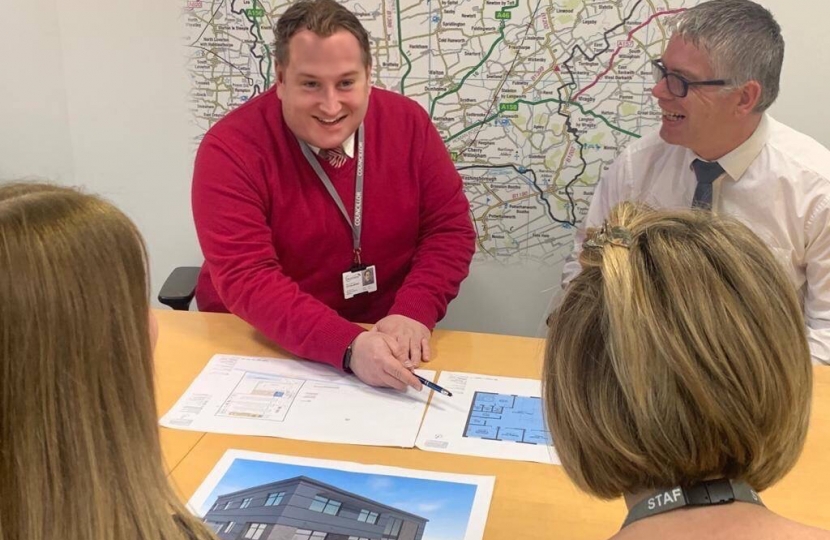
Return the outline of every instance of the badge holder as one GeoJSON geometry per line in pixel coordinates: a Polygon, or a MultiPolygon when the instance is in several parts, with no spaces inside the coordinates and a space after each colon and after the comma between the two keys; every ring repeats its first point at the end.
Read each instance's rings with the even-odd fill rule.
{"type": "Polygon", "coordinates": [[[360,250],[356,249],[354,255],[354,261],[349,271],[343,273],[342,278],[344,298],[349,299],[359,294],[375,292],[377,289],[377,284],[376,269],[374,265],[366,265],[361,262],[360,255],[360,250]]]}

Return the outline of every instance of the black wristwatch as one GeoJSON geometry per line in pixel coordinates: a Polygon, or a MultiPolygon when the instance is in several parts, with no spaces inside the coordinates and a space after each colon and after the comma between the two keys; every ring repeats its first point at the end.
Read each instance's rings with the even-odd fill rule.
{"type": "Polygon", "coordinates": [[[352,356],[354,341],[352,341],[346,349],[343,356],[343,360],[342,365],[344,372],[352,374],[354,372],[350,369],[350,365],[352,356]]]}

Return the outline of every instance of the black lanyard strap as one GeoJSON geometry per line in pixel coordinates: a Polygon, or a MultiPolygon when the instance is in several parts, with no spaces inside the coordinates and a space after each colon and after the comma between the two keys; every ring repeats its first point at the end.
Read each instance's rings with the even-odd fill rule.
{"type": "Polygon", "coordinates": [[[699,483],[686,488],[676,487],[655,493],[631,508],[624,523],[623,528],[638,520],[684,507],[705,506],[727,504],[737,501],[750,503],[764,506],[757,492],[744,482],[725,479],[718,479],[699,483]]]}

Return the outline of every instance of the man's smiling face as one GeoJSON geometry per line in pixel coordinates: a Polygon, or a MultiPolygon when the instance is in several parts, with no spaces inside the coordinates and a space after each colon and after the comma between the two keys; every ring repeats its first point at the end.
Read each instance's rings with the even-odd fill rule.
{"type": "MultiPolygon", "coordinates": [[[[686,97],[680,99],[669,92],[667,81],[663,78],[652,90],[652,94],[656,99],[663,114],[660,135],[667,143],[687,147],[705,159],[717,159],[729,151],[743,141],[731,141],[733,131],[727,128],[736,120],[736,108],[740,100],[735,91],[714,86],[691,86],[686,97]]],[[[688,42],[679,37],[672,37],[662,59],[667,71],[679,75],[690,82],[715,79],[716,77],[707,54],[688,42]]]]}
{"type": "Polygon", "coordinates": [[[369,83],[370,66],[364,65],[359,42],[349,31],[341,30],[327,37],[322,37],[308,30],[300,30],[289,40],[289,58],[287,66],[277,66],[277,92],[282,102],[283,116],[288,126],[298,138],[313,146],[321,148],[335,148],[342,144],[359,126],[366,114],[371,87],[369,83]]]}

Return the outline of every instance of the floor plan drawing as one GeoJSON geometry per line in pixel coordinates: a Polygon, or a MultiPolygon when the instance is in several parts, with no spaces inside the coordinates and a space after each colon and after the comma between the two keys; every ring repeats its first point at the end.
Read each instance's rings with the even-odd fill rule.
{"type": "Polygon", "coordinates": [[[545,426],[540,397],[511,395],[476,391],[474,395],[465,427],[463,436],[467,437],[503,441],[512,441],[520,443],[551,445],[551,438],[545,426]]]}
{"type": "Polygon", "coordinates": [[[265,376],[254,373],[245,373],[233,391],[219,408],[216,416],[252,418],[280,422],[284,421],[295,399],[306,381],[305,380],[282,377],[265,376]]]}
{"type": "Polygon", "coordinates": [[[451,398],[437,393],[433,395],[416,442],[417,447],[427,451],[448,453],[502,459],[558,464],[559,460],[546,424],[541,397],[541,381],[537,379],[514,378],[482,374],[442,371],[437,383],[453,393],[451,398]]]}
{"type": "MultiPolygon", "coordinates": [[[[171,409],[159,420],[162,426],[178,429],[219,433],[266,436],[336,443],[406,447],[414,446],[429,395],[428,391],[418,392],[411,388],[404,392],[368,386],[352,375],[348,375],[321,364],[293,359],[215,355],[171,409]]],[[[418,374],[430,380],[434,379],[435,371],[418,370],[418,374]]]]}

